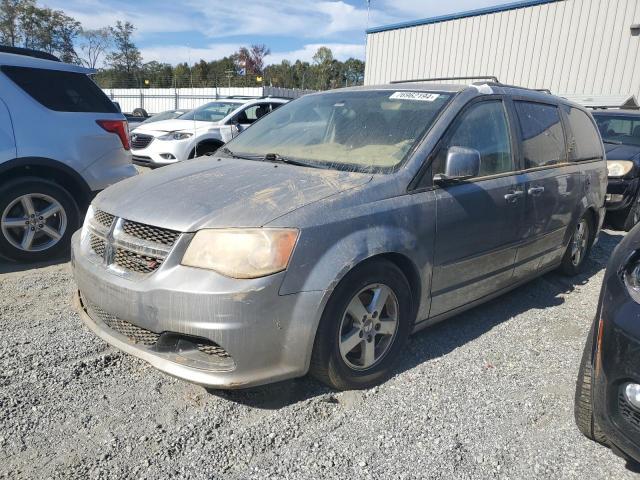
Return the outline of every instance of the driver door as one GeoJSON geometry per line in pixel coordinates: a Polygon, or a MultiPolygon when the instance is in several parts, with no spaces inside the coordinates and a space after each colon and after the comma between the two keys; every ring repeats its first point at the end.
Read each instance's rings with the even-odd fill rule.
{"type": "Polygon", "coordinates": [[[234,137],[247,128],[252,124],[271,110],[269,103],[258,103],[250,106],[240,111],[236,116],[233,122],[232,135],[234,137]]]}
{"type": "Polygon", "coordinates": [[[519,237],[524,216],[525,198],[524,184],[516,173],[515,150],[515,136],[512,130],[504,100],[495,98],[472,103],[458,117],[440,145],[432,166],[432,175],[444,173],[447,151],[453,146],[478,150],[481,160],[478,177],[457,183],[442,184],[435,188],[436,202],[436,231],[432,285],[432,303],[430,317],[438,315],[479,299],[508,286],[511,282],[519,237]]]}

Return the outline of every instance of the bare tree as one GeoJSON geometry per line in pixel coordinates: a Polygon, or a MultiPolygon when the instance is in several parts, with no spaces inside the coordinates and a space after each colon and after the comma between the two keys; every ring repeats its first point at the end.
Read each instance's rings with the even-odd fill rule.
{"type": "Polygon", "coordinates": [[[254,75],[258,75],[262,73],[264,68],[264,58],[271,53],[269,48],[263,44],[258,45],[253,45],[249,48],[243,47],[236,53],[234,57],[239,68],[245,71],[245,74],[254,75]]]}
{"type": "Polygon", "coordinates": [[[82,30],[80,34],[81,38],[79,45],[82,55],[80,59],[83,64],[88,67],[94,69],[99,66],[101,57],[108,51],[113,42],[111,32],[108,27],[98,29],[82,30]]]}

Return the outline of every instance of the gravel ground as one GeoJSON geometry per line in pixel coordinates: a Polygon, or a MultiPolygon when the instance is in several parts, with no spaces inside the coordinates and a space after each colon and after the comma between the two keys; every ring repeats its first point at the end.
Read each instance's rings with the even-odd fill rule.
{"type": "Polygon", "coordinates": [[[630,478],[634,476],[612,452],[581,437],[573,423],[574,386],[582,347],[595,311],[606,259],[622,235],[606,231],[595,249],[586,274],[573,281],[552,273],[485,305],[413,336],[395,376],[383,385],[367,391],[335,393],[307,378],[246,391],[210,392],[159,373],[141,361],[115,351],[85,329],[69,304],[73,285],[67,263],[32,268],[0,266],[0,478],[322,478],[412,479],[417,478],[630,478]]]}

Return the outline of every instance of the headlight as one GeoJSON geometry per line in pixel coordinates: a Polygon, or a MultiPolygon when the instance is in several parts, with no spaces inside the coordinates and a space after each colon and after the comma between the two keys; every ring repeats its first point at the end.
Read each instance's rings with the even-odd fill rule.
{"type": "Polygon", "coordinates": [[[298,230],[294,229],[264,228],[252,229],[207,229],[198,231],[190,243],[182,259],[182,265],[213,270],[228,277],[248,279],[261,277],[282,271],[286,269],[298,237],[298,230]]]}
{"type": "Polygon", "coordinates": [[[629,295],[638,303],[640,303],[640,257],[635,253],[629,260],[622,273],[624,278],[624,282],[627,288],[629,295]]]}
{"type": "Polygon", "coordinates": [[[621,177],[629,173],[632,169],[634,165],[632,161],[612,160],[607,161],[608,177],[621,177]]]}
{"type": "Polygon", "coordinates": [[[184,132],[170,132],[168,133],[157,137],[157,139],[162,140],[181,140],[189,138],[194,135],[192,133],[184,132]]]}

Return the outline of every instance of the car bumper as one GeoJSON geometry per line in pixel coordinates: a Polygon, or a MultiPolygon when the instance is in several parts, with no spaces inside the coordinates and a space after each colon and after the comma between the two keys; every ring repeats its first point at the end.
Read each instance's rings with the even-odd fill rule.
{"type": "Polygon", "coordinates": [[[192,139],[166,141],[155,138],[145,149],[132,149],[133,159],[133,163],[143,166],[156,167],[164,166],[188,159],[192,149],[192,139]]]}
{"type": "Polygon", "coordinates": [[[606,200],[605,204],[607,211],[612,211],[623,210],[629,207],[637,196],[639,178],[627,179],[609,178],[608,181],[606,200]]]}
{"type": "Polygon", "coordinates": [[[607,280],[601,297],[603,301],[599,312],[600,323],[596,332],[601,331],[596,352],[593,397],[594,414],[598,423],[612,446],[640,463],[640,410],[634,408],[623,396],[624,385],[629,382],[640,383],[640,306],[630,298],[619,275],[610,275],[607,280]]]}
{"type": "Polygon", "coordinates": [[[253,280],[233,280],[209,271],[176,265],[161,268],[143,280],[122,278],[79,254],[79,231],[72,240],[72,266],[78,289],[75,302],[83,322],[101,338],[118,349],[149,362],[154,367],[176,377],[208,387],[232,389],[253,386],[304,375],[307,371],[316,328],[321,312],[324,294],[320,291],[304,292],[288,295],[278,295],[284,273],[253,280]],[[193,347],[199,338],[214,342],[227,356],[208,356],[193,347]],[[137,343],[128,332],[127,328],[137,328],[158,336],[159,340],[152,344],[137,343]],[[128,325],[125,329],[105,320],[104,314],[128,325]]]}

